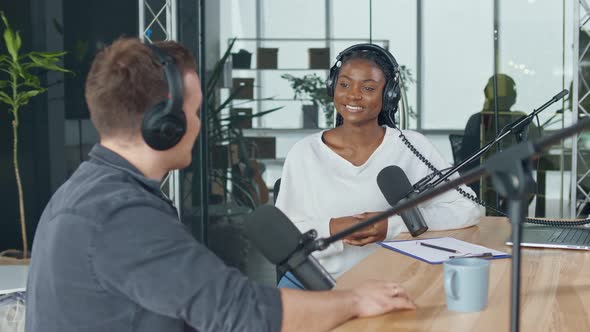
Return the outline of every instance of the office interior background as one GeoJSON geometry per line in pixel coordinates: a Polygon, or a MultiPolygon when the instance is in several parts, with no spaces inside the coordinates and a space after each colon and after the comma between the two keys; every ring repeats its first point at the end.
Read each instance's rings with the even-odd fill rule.
{"type": "MultiPolygon", "coordinates": [[[[563,89],[578,91],[541,112],[535,122],[544,135],[567,126],[588,113],[587,103],[590,75],[586,76],[590,26],[586,26],[590,9],[583,0],[293,0],[112,1],[38,0],[18,1],[2,0],[0,5],[14,29],[21,31],[24,51],[68,51],[63,65],[75,75],[39,74],[50,89],[32,101],[22,113],[19,151],[23,177],[29,241],[33,239],[35,226],[48,199],[86,157],[98,137],[90,122],[83,94],[84,81],[95,52],[120,36],[139,36],[148,41],[174,39],[185,43],[198,58],[205,91],[203,131],[195,147],[192,166],[170,175],[162,184],[163,190],[177,202],[183,220],[199,238],[228,262],[256,278],[259,269],[250,264],[256,257],[241,231],[246,214],[260,204],[272,204],[274,184],[280,177],[285,156],[294,143],[308,135],[329,128],[334,114],[319,90],[297,96],[289,78],[307,78],[308,85],[320,89],[339,52],[354,43],[372,42],[388,48],[403,68],[404,95],[398,121],[403,128],[416,130],[427,136],[451,164],[458,164],[450,137],[463,134],[468,118],[484,108],[484,87],[502,74],[512,77],[517,98],[511,109],[529,114],[563,89]]],[[[586,133],[553,148],[539,162],[534,173],[542,187],[529,206],[530,217],[587,217],[589,201],[590,133],[586,133]]],[[[12,171],[10,118],[7,112],[0,112],[2,205],[0,249],[21,248],[16,185],[12,171]]],[[[493,95],[506,93],[492,83],[493,95]]]]}

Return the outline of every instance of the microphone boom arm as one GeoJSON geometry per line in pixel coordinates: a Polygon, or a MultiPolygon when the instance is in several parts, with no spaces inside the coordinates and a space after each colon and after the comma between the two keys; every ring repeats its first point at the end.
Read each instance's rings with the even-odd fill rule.
{"type": "Polygon", "coordinates": [[[529,124],[535,116],[557,101],[565,96],[569,93],[567,89],[564,89],[550,100],[528,115],[518,119],[505,127],[505,130],[479,150],[474,153],[457,165],[456,165],[439,178],[432,183],[427,183],[415,189],[419,192],[423,191],[430,187],[435,187],[447,180],[451,176],[467,164],[472,162],[490,149],[494,145],[511,133],[520,131],[524,126],[529,124]]]}

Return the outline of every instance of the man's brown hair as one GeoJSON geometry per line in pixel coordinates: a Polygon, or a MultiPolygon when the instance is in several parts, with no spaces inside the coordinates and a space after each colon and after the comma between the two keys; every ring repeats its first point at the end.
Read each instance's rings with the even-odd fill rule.
{"type": "MultiPolygon", "coordinates": [[[[86,101],[89,108],[91,119],[101,138],[123,135],[128,136],[137,136],[140,132],[143,114],[158,102],[166,98],[168,94],[168,88],[161,63],[149,48],[136,38],[120,38],[99,52],[96,56],[86,79],[85,92],[86,101]]],[[[172,57],[183,76],[186,71],[193,71],[197,68],[195,59],[185,47],[175,41],[166,41],[153,43],[161,50],[172,57]]]]}

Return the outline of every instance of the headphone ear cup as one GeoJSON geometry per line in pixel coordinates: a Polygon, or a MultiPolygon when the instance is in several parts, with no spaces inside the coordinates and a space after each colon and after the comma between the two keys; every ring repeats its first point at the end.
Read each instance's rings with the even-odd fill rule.
{"type": "Polygon", "coordinates": [[[397,108],[399,101],[401,97],[400,91],[399,84],[392,79],[386,83],[383,93],[382,108],[388,110],[393,110],[393,116],[397,112],[397,108]]]}
{"type": "Polygon", "coordinates": [[[339,69],[338,60],[335,65],[330,69],[330,72],[327,80],[326,81],[326,91],[328,95],[328,96],[333,98],[334,94],[335,86],[338,74],[339,69]]]}
{"type": "Polygon", "coordinates": [[[178,113],[170,113],[166,114],[165,109],[168,102],[164,101],[157,104],[149,111],[144,115],[142,123],[142,135],[146,143],[153,149],[161,151],[169,149],[176,145],[183,136],[186,131],[186,118],[184,112],[178,113]]]}

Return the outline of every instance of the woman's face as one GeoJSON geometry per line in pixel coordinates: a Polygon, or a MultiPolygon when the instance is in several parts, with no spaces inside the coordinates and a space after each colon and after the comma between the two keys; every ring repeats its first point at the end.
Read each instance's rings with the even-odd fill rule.
{"type": "Polygon", "coordinates": [[[334,93],[334,104],[339,114],[343,117],[344,123],[358,125],[373,122],[377,123],[377,119],[382,107],[382,101],[383,91],[385,84],[385,77],[381,69],[373,63],[363,59],[353,59],[344,63],[340,69],[334,93]]]}

